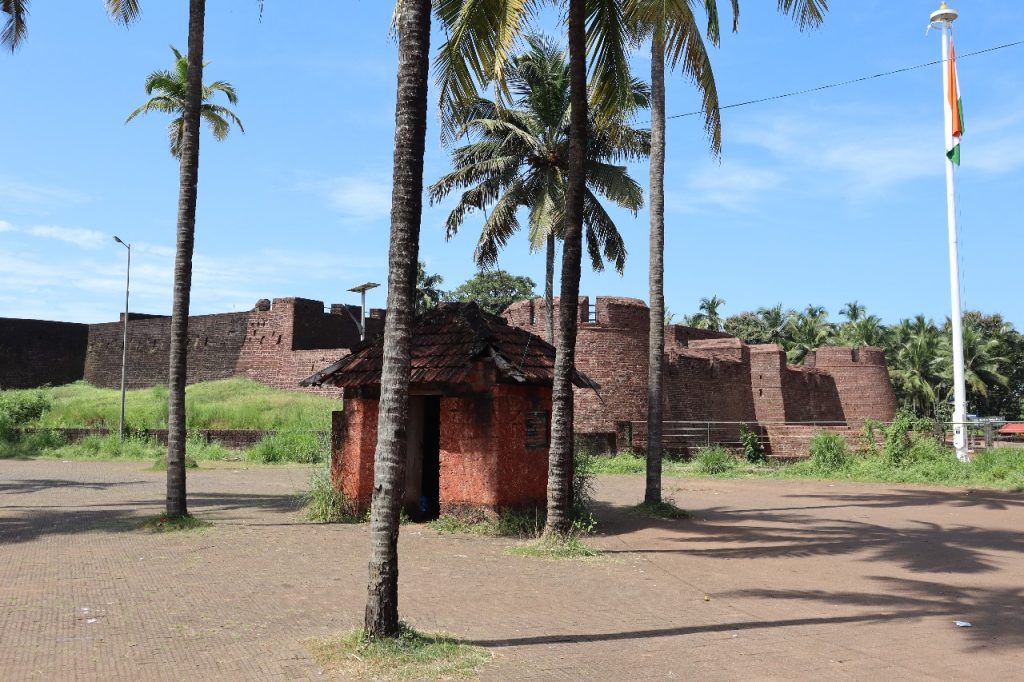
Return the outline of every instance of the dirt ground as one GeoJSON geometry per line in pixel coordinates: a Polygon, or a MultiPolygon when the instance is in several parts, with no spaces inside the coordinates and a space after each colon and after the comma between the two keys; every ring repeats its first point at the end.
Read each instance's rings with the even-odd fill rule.
{"type": "MultiPolygon", "coordinates": [[[[622,510],[643,494],[641,477],[603,477],[597,490],[601,534],[591,542],[606,552],[599,559],[559,562],[508,555],[509,540],[438,534],[422,525],[402,527],[400,604],[404,619],[421,629],[446,631],[486,646],[495,655],[480,677],[493,680],[802,679],[1013,679],[1024,666],[1024,494],[882,485],[770,481],[666,480],[666,488],[694,518],[671,522],[636,518],[622,510]],[[955,627],[954,620],[970,621],[972,628],[955,627]]],[[[325,679],[302,642],[358,626],[365,601],[367,527],[310,525],[295,509],[295,494],[305,486],[308,470],[297,467],[189,471],[190,508],[214,527],[196,534],[155,534],[138,529],[140,519],[161,511],[164,476],[135,463],[0,460],[0,679],[194,680],[325,679]]]]}

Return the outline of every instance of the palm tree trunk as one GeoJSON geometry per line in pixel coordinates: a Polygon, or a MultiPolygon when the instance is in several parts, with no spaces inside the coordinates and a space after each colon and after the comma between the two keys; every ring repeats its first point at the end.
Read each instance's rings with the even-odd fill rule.
{"type": "Polygon", "coordinates": [[[662,393],[665,322],[664,301],[664,177],[665,151],[665,93],[664,78],[665,64],[663,34],[662,30],[655,30],[652,38],[651,53],[651,143],[650,166],[650,239],[649,276],[650,298],[649,353],[646,476],[645,503],[660,503],[662,496],[661,482],[662,474],[662,422],[663,414],[662,393]]]}
{"type": "Polygon", "coordinates": [[[572,379],[576,346],[579,288],[581,274],[583,205],[585,184],[585,151],[587,140],[587,112],[585,0],[570,0],[568,15],[568,37],[570,60],[570,94],[571,104],[565,211],[558,334],[554,372],[551,440],[548,471],[546,536],[566,534],[571,528],[571,513],[574,442],[574,400],[572,379]]]}
{"type": "Polygon", "coordinates": [[[170,340],[168,426],[167,483],[166,513],[170,516],[187,514],[185,460],[186,426],[185,403],[185,390],[187,370],[188,324],[196,216],[204,39],[205,0],[189,0],[188,66],[181,146],[179,192],[170,340]]]}
{"type": "Polygon", "coordinates": [[[553,231],[547,235],[546,258],[545,295],[546,321],[546,333],[547,341],[554,346],[553,293],[553,285],[555,262],[555,245],[556,238],[553,231]]]}
{"type": "Polygon", "coordinates": [[[398,598],[398,560],[397,545],[405,476],[409,377],[411,362],[411,332],[415,314],[415,294],[422,202],[424,153],[427,121],[427,100],[431,1],[427,0],[404,0],[398,21],[399,55],[388,283],[387,313],[384,335],[384,350],[374,475],[374,492],[371,505],[368,595],[364,623],[367,637],[393,637],[399,633],[398,598]]]}

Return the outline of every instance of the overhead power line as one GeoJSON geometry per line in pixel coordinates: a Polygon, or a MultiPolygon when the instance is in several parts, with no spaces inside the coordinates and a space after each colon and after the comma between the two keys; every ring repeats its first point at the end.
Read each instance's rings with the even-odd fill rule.
{"type": "MultiPolygon", "coordinates": [[[[725,105],[718,108],[719,111],[797,96],[845,86],[894,75],[940,64],[944,61],[940,59],[912,66],[896,69],[852,79],[766,97],[725,105]]],[[[963,54],[957,57],[962,59],[1017,46],[1024,45],[1024,40],[1022,40],[963,54]]],[[[667,116],[666,119],[675,119],[705,114],[703,109],[697,111],[667,116]]]]}

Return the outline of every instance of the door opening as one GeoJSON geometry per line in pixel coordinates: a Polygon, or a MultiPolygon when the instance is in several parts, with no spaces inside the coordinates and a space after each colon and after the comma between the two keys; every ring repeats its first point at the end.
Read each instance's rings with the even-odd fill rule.
{"type": "Polygon", "coordinates": [[[440,475],[440,396],[423,396],[422,462],[420,512],[420,520],[425,521],[438,518],[440,511],[440,497],[439,493],[440,475]]]}

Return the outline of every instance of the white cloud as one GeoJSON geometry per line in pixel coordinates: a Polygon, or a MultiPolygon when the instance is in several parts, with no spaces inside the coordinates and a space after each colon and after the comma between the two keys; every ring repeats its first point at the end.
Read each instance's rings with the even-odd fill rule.
{"type": "Polygon", "coordinates": [[[779,173],[739,162],[724,162],[720,165],[713,164],[702,170],[691,173],[687,178],[683,191],[666,191],[666,208],[676,212],[693,213],[715,210],[748,211],[754,209],[759,199],[782,183],[783,179],[779,173]]]}
{"type": "Polygon", "coordinates": [[[0,220],[0,232],[15,231],[16,228],[10,223],[4,220],[0,220]]]}
{"type": "Polygon", "coordinates": [[[49,225],[30,226],[27,230],[29,234],[40,237],[55,239],[73,244],[83,248],[88,248],[92,249],[100,247],[110,237],[100,232],[81,228],[72,228],[49,225]]]}
{"type": "Polygon", "coordinates": [[[363,223],[388,220],[390,215],[392,184],[390,177],[386,173],[375,171],[366,171],[360,173],[326,179],[300,179],[295,186],[298,191],[318,194],[340,213],[346,222],[363,223]]]}
{"type": "Polygon", "coordinates": [[[0,175],[0,203],[24,206],[29,205],[75,203],[75,204],[88,202],[90,198],[87,194],[76,190],[60,187],[36,184],[20,181],[5,175],[0,175]]]}

